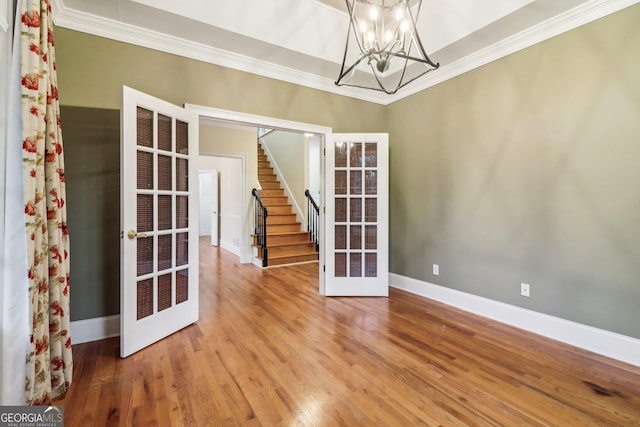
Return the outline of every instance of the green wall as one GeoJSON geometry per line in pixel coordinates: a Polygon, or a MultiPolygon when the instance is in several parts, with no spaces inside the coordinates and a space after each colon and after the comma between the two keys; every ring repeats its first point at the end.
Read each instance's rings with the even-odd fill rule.
{"type": "Polygon", "coordinates": [[[58,78],[62,110],[63,132],[67,162],[69,224],[72,244],[71,267],[72,280],[71,319],[76,320],[119,314],[119,197],[119,163],[119,112],[123,84],[179,105],[190,103],[330,127],[339,132],[360,131],[385,132],[383,106],[328,93],[135,46],[58,27],[55,31],[58,78]]]}
{"type": "Polygon", "coordinates": [[[383,132],[386,128],[384,121],[384,106],[370,103],[218,66],[58,27],[55,30],[57,63],[60,100],[62,105],[120,109],[122,85],[126,85],[178,105],[188,103],[331,127],[337,132],[383,132]]]}
{"type": "MultiPolygon", "coordinates": [[[[391,272],[631,336],[640,339],[640,225],[640,48],[640,4],[496,61],[386,107],[351,99],[60,28],[56,32],[60,95],[63,105],[119,109],[121,85],[125,84],[177,104],[192,103],[332,127],[337,132],[390,132],[390,264],[391,272]],[[531,298],[519,296],[519,282],[531,284],[531,298]],[[440,264],[440,276],[431,275],[432,263],[440,264]]],[[[119,285],[105,282],[97,265],[95,272],[72,270],[74,295],[93,293],[104,296],[119,285]]],[[[87,309],[76,309],[84,300],[74,303],[71,316],[74,320],[117,313],[117,305],[106,307],[95,298],[86,301],[87,309]]],[[[98,232],[70,220],[72,236],[98,232]]],[[[92,256],[98,259],[110,256],[98,248],[92,256]]]]}
{"type": "Polygon", "coordinates": [[[391,105],[388,111],[390,139],[391,271],[399,274],[638,338],[640,334],[640,43],[640,6],[635,6],[485,66],[391,105]],[[519,296],[520,282],[531,284],[531,298],[519,296]],[[439,277],[431,272],[433,263],[440,265],[439,277]]]}
{"type": "Polygon", "coordinates": [[[62,106],[61,113],[65,151],[65,171],[67,198],[67,219],[70,235],[71,291],[70,308],[72,320],[91,318],[119,313],[120,251],[120,116],[119,110],[62,106]]]}

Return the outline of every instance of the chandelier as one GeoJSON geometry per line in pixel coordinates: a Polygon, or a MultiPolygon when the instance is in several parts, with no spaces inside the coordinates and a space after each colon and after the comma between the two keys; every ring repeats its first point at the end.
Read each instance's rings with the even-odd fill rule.
{"type": "Polygon", "coordinates": [[[439,67],[439,63],[432,62],[425,52],[416,29],[416,22],[421,6],[422,0],[346,0],[350,22],[340,74],[335,84],[376,90],[391,94],[423,75],[439,67]]]}

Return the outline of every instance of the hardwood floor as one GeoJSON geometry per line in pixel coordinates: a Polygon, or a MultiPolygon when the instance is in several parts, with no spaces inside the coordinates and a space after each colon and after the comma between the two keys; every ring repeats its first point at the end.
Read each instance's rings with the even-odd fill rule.
{"type": "Polygon", "coordinates": [[[389,298],[327,298],[317,295],[317,263],[261,270],[255,266],[239,264],[236,257],[201,240],[200,321],[124,360],[119,358],[117,338],[74,346],[74,381],[64,401],[66,426],[142,425],[177,426],[225,425],[270,426],[278,425],[327,426],[492,425],[501,426],[621,426],[640,425],[640,369],[536,336],[392,288],[389,298]]]}

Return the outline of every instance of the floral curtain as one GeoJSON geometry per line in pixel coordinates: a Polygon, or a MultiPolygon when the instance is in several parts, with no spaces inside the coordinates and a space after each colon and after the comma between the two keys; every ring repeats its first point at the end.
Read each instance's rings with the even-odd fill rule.
{"type": "Polygon", "coordinates": [[[72,379],[72,355],[69,328],[69,240],[66,222],[65,191],[63,152],[55,60],[53,29],[49,0],[22,0],[21,5],[21,77],[23,165],[24,178],[26,235],[29,268],[28,272],[31,331],[30,343],[26,363],[25,399],[29,405],[49,404],[51,400],[63,397],[72,379]]]}

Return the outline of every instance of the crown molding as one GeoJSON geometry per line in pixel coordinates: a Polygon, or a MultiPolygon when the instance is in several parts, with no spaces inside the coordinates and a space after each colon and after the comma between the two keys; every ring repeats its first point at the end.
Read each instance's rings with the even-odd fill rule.
{"type": "Polygon", "coordinates": [[[54,11],[53,16],[55,25],[69,29],[144,47],[242,71],[291,83],[375,103],[384,104],[386,97],[379,93],[335,86],[334,80],[238,54],[151,30],[146,29],[129,24],[68,8],[63,4],[63,0],[53,0],[53,7],[54,11]]]}
{"type": "Polygon", "coordinates": [[[320,76],[252,58],[114,20],[90,14],[66,7],[63,0],[51,0],[54,22],[57,26],[148,48],[299,85],[383,105],[388,105],[486,64],[635,4],[640,0],[592,0],[566,12],[449,64],[444,64],[436,71],[430,73],[407,86],[399,93],[391,95],[369,90],[335,85],[333,80],[320,76]]]}
{"type": "Polygon", "coordinates": [[[586,24],[640,2],[640,0],[592,0],[566,12],[489,46],[450,64],[442,65],[436,72],[432,72],[403,89],[401,94],[392,95],[386,104],[390,104],[489,63],[586,24]]]}

